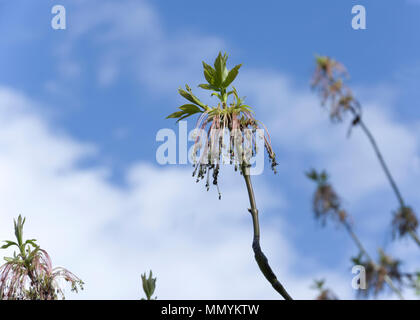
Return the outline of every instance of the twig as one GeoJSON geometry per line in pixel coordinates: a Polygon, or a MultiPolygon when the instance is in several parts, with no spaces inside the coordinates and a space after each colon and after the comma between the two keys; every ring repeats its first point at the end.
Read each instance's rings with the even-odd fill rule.
{"type": "MultiPolygon", "coordinates": [[[[380,268],[376,263],[370,256],[358,237],[355,233],[352,227],[348,221],[344,220],[342,222],[358,248],[360,252],[364,254],[369,261],[377,272],[378,272],[380,268]]],[[[384,277],[384,279],[389,286],[396,294],[399,298],[399,299],[404,300],[404,298],[401,292],[394,284],[392,280],[387,273],[384,277]]]]}
{"type": "MultiPolygon", "coordinates": [[[[372,134],[366,125],[362,120],[360,115],[352,106],[350,109],[352,113],[357,119],[357,124],[359,124],[371,144],[385,174],[397,198],[401,208],[405,208],[405,203],[401,193],[394,179],[391,174],[391,173],[375,140],[372,134]]],[[[408,230],[409,234],[420,248],[420,240],[417,234],[412,230],[408,230]]]]}
{"type": "Polygon", "coordinates": [[[293,300],[281,283],[278,280],[276,276],[269,265],[268,260],[262,251],[260,245],[260,230],[259,225],[258,210],[257,208],[249,170],[249,165],[244,164],[242,167],[242,173],[246,183],[251,208],[248,209],[252,216],[254,233],[253,242],[252,247],[255,255],[255,259],[261,271],[267,280],[269,281],[276,291],[280,293],[285,300],[293,300]]]}

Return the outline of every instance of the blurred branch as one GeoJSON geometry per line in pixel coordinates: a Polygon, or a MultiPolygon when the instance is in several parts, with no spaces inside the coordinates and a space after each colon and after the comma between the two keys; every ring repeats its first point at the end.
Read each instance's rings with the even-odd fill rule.
{"type": "Polygon", "coordinates": [[[322,106],[329,102],[330,110],[330,117],[332,121],[340,122],[345,113],[350,112],[354,118],[349,129],[349,135],[353,126],[359,125],[371,144],[374,151],[398,201],[399,205],[399,211],[403,211],[410,210],[412,214],[409,220],[403,221],[398,219],[398,225],[393,224],[401,238],[408,234],[420,248],[420,240],[416,231],[418,225],[417,218],[411,208],[407,207],[400,191],[390,171],[378,146],[375,139],[362,118],[361,105],[354,97],[350,89],[344,85],[344,80],[348,75],[344,66],[335,60],[325,56],[316,56],[316,68],[311,86],[320,93],[322,106]]]}
{"type": "MultiPolygon", "coordinates": [[[[306,176],[317,184],[317,188],[314,195],[313,206],[316,218],[321,219],[323,224],[325,224],[327,218],[330,217],[336,220],[343,225],[361,253],[368,259],[368,263],[373,267],[374,271],[378,273],[383,271],[378,264],[376,264],[367,251],[359,238],[354,231],[352,226],[348,220],[348,215],[346,211],[341,208],[341,202],[337,194],[332,186],[328,181],[328,175],[324,170],[320,173],[313,169],[306,174],[306,176]]],[[[403,299],[402,293],[395,285],[389,275],[385,271],[384,280],[388,285],[400,299],[403,299]]]]}

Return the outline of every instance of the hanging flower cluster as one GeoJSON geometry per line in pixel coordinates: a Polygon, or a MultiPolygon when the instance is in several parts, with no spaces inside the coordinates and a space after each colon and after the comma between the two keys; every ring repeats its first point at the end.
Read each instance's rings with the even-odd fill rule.
{"type": "Polygon", "coordinates": [[[59,267],[53,268],[51,260],[47,252],[39,247],[34,239],[24,241],[22,236],[25,219],[19,216],[17,221],[15,221],[15,233],[17,242],[12,241],[8,241],[0,248],[4,249],[15,246],[18,248],[18,253],[14,252],[13,257],[5,257],[6,263],[0,267],[0,300],[56,300],[60,298],[64,299],[64,292],[60,286],[60,281],[63,280],[70,283],[72,291],[76,292],[80,289],[83,289],[83,281],[66,269],[59,267]]]}
{"type": "MultiPolygon", "coordinates": [[[[258,141],[262,141],[267,153],[274,173],[277,165],[276,158],[271,146],[271,139],[265,126],[255,118],[251,107],[243,103],[244,99],[239,96],[236,88],[231,85],[237,76],[241,65],[237,65],[229,71],[226,66],[228,55],[219,53],[212,67],[203,61],[204,75],[207,83],[198,85],[200,88],[211,91],[211,95],[219,98],[216,106],[210,107],[199,100],[192,92],[191,88],[187,84],[184,89],[179,89],[179,94],[191,103],[179,107],[180,111],[173,113],[166,118],[176,118],[177,122],[195,114],[199,115],[195,128],[195,141],[193,151],[194,170],[192,175],[197,178],[197,182],[206,178],[206,188],[209,189],[211,176],[212,183],[218,187],[218,177],[221,164],[231,164],[235,166],[235,170],[251,164],[251,160],[258,152],[258,141]]],[[[219,198],[221,197],[219,190],[219,198]]]]}
{"type": "Polygon", "coordinates": [[[359,256],[352,258],[352,262],[356,265],[360,265],[365,268],[366,282],[366,290],[359,290],[358,294],[366,296],[377,296],[384,289],[384,285],[386,280],[385,277],[388,276],[393,282],[397,284],[401,287],[403,279],[403,273],[400,271],[401,261],[393,258],[385,253],[382,249],[379,249],[379,261],[377,265],[373,261],[369,261],[363,254],[359,254],[359,256]]]}
{"type": "Polygon", "coordinates": [[[314,280],[314,284],[310,287],[313,289],[318,291],[318,295],[316,296],[315,300],[339,300],[339,299],[335,293],[330,289],[325,287],[325,280],[323,279],[319,280],[314,280]]]}
{"type": "Polygon", "coordinates": [[[341,208],[341,202],[337,194],[334,189],[328,181],[328,174],[324,171],[319,173],[314,169],[306,173],[307,177],[317,183],[317,188],[314,194],[313,199],[313,210],[315,214],[315,218],[321,220],[322,224],[325,225],[328,218],[331,217],[332,219],[342,223],[347,222],[348,215],[347,215],[346,211],[341,208]]]}
{"type": "Polygon", "coordinates": [[[397,236],[402,237],[406,236],[410,232],[416,232],[418,225],[418,220],[412,209],[409,207],[401,207],[398,211],[394,213],[394,217],[392,222],[393,230],[393,234],[395,238],[397,236]]]}
{"type": "Polygon", "coordinates": [[[367,137],[373,148],[382,168],[384,171],[399,202],[399,209],[394,214],[392,223],[394,238],[397,236],[402,237],[409,235],[420,247],[420,240],[416,232],[418,225],[418,220],[412,208],[405,205],[405,202],[397,185],[393,178],[389,169],[385,162],[377,143],[374,137],[362,119],[361,108],[360,104],[354,97],[350,89],[344,85],[344,79],[348,76],[346,70],[342,64],[331,58],[326,56],[316,56],[316,67],[312,83],[312,88],[317,90],[321,97],[321,104],[329,106],[330,117],[333,122],[342,121],[343,115],[350,112],[353,118],[348,131],[349,136],[352,128],[358,124],[367,137]]]}
{"type": "Polygon", "coordinates": [[[322,105],[325,105],[329,102],[330,117],[332,121],[341,121],[344,113],[351,111],[356,116],[353,125],[357,124],[358,115],[360,114],[360,105],[356,99],[354,98],[350,89],[344,85],[344,79],[348,76],[345,67],[340,63],[329,57],[323,56],[316,56],[316,68],[311,87],[319,91],[321,98],[322,105]]]}

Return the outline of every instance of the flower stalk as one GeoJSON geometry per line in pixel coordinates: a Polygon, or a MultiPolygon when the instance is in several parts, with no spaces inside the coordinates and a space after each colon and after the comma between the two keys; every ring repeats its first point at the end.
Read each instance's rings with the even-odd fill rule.
{"type": "MultiPolygon", "coordinates": [[[[359,117],[358,123],[367,137],[373,148],[375,153],[388,180],[398,201],[400,206],[400,210],[404,210],[406,207],[404,200],[400,191],[390,171],[374,138],[372,134],[360,117],[352,107],[351,111],[355,117],[359,117]]],[[[400,235],[404,235],[404,232],[408,233],[416,244],[420,247],[420,240],[416,232],[417,222],[415,227],[408,227],[405,231],[401,230],[400,235]]]]}

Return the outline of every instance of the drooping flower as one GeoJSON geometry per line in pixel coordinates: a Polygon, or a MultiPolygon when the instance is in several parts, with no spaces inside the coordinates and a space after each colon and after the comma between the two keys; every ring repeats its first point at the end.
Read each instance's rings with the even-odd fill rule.
{"type": "Polygon", "coordinates": [[[39,247],[34,239],[23,241],[23,227],[25,220],[20,215],[15,223],[15,233],[17,242],[12,241],[8,241],[0,248],[4,249],[15,246],[18,248],[18,253],[14,252],[13,257],[5,257],[6,263],[0,267],[0,299],[9,300],[51,300],[64,299],[64,293],[60,281],[70,282],[71,290],[76,292],[80,289],[83,289],[83,281],[66,269],[61,267],[52,268],[51,259],[47,252],[39,247]]]}
{"type": "Polygon", "coordinates": [[[328,218],[331,218],[339,222],[345,222],[348,216],[346,212],[341,207],[341,202],[339,197],[332,186],[328,181],[328,174],[323,170],[320,174],[314,169],[306,173],[307,177],[317,183],[317,188],[314,194],[313,199],[313,210],[315,214],[315,218],[321,220],[322,225],[325,225],[328,218]]]}
{"type": "Polygon", "coordinates": [[[228,55],[219,53],[212,67],[203,61],[204,75],[207,83],[198,85],[200,88],[211,91],[211,95],[218,98],[218,104],[212,107],[205,104],[196,97],[189,86],[185,86],[185,90],[179,88],[179,94],[191,103],[180,106],[178,111],[171,114],[166,118],[176,118],[177,122],[195,114],[199,115],[195,127],[195,140],[193,152],[194,167],[193,176],[197,177],[197,182],[206,178],[206,189],[210,188],[210,176],[214,185],[218,186],[218,177],[221,164],[233,164],[236,170],[244,164],[249,165],[252,157],[258,152],[258,141],[262,140],[274,172],[277,165],[275,154],[271,146],[271,140],[267,130],[263,124],[255,118],[251,107],[243,103],[245,99],[240,97],[235,87],[231,85],[238,74],[241,65],[237,65],[230,70],[226,66],[228,55]]]}
{"type": "Polygon", "coordinates": [[[354,97],[351,91],[344,83],[345,79],[348,76],[345,68],[342,64],[331,58],[326,56],[316,56],[316,67],[312,83],[312,88],[318,91],[321,97],[322,105],[329,105],[330,117],[332,121],[341,121],[345,112],[352,111],[354,115],[360,113],[360,106],[358,102],[354,97]]]}
{"type": "Polygon", "coordinates": [[[401,207],[398,211],[394,213],[394,217],[392,222],[393,230],[393,234],[395,238],[397,236],[402,237],[406,236],[409,232],[416,232],[418,225],[418,221],[416,216],[413,211],[410,207],[401,207]]]}
{"type": "Polygon", "coordinates": [[[403,278],[403,274],[400,270],[401,265],[401,261],[394,258],[387,254],[381,249],[379,249],[379,259],[378,263],[369,260],[365,255],[361,254],[357,257],[352,258],[353,265],[360,265],[365,268],[366,282],[366,290],[359,290],[357,294],[367,297],[372,296],[376,296],[383,291],[387,276],[394,283],[401,287],[403,278]]]}
{"type": "Polygon", "coordinates": [[[322,106],[328,105],[330,113],[330,117],[332,121],[342,121],[343,115],[350,112],[353,118],[348,130],[348,137],[353,127],[359,126],[371,145],[398,201],[399,205],[398,211],[394,214],[393,225],[394,239],[397,234],[401,237],[408,235],[413,239],[418,246],[420,246],[420,239],[416,232],[418,223],[416,215],[411,208],[407,207],[401,192],[386,163],[374,136],[362,118],[361,107],[360,103],[354,97],[350,89],[344,83],[347,73],[343,65],[330,57],[324,56],[316,56],[316,67],[312,83],[312,88],[317,90],[321,97],[322,106]]]}

